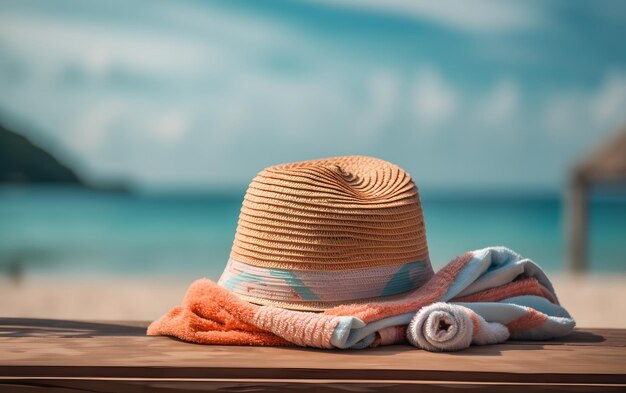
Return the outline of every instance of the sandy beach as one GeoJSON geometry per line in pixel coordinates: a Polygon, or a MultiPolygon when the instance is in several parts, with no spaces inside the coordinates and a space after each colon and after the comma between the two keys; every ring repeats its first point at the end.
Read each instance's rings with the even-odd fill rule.
{"type": "MultiPolygon", "coordinates": [[[[92,320],[153,320],[180,303],[191,280],[179,278],[169,279],[132,279],[127,277],[115,278],[92,278],[88,280],[77,278],[28,277],[19,283],[10,282],[5,276],[0,281],[0,317],[13,317],[92,320]]],[[[553,275],[552,279],[561,302],[570,312],[576,320],[579,327],[626,328],[626,305],[620,302],[626,297],[626,274],[581,276],[553,275]]]]}

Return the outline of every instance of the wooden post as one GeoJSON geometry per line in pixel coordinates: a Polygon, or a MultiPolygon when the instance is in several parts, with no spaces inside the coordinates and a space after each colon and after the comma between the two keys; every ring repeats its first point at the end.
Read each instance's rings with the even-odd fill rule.
{"type": "Polygon", "coordinates": [[[588,189],[588,185],[582,176],[575,174],[570,184],[566,199],[567,209],[566,225],[567,223],[567,245],[568,249],[567,255],[568,271],[572,273],[584,273],[587,269],[587,251],[588,219],[588,202],[587,197],[588,189]]]}

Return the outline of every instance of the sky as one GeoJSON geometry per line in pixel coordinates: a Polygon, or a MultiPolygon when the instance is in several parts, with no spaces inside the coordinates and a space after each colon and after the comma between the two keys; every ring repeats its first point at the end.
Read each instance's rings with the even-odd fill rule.
{"type": "Polygon", "coordinates": [[[372,155],[395,163],[409,171],[421,189],[506,190],[559,190],[565,185],[569,168],[626,121],[626,1],[424,1],[400,0],[130,1],[57,0],[53,1],[0,1],[0,120],[48,147],[93,182],[126,179],[142,190],[206,190],[245,186],[262,168],[279,163],[341,155],[372,155]]]}

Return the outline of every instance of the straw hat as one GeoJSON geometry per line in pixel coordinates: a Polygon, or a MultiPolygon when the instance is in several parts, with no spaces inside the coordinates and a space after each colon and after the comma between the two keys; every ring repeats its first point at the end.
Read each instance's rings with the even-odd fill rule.
{"type": "Polygon", "coordinates": [[[396,165],[376,158],[357,156],[347,156],[285,164],[266,168],[253,179],[245,195],[229,261],[218,283],[241,298],[252,303],[299,310],[320,311],[340,304],[357,303],[397,297],[420,286],[433,275],[428,253],[423,214],[417,188],[409,175],[396,165]]]}

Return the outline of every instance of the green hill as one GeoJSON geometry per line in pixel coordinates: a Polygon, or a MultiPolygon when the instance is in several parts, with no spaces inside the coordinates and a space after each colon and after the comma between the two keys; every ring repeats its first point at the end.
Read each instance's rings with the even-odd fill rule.
{"type": "Polygon", "coordinates": [[[60,184],[71,184],[84,186],[83,182],[73,170],[63,164],[51,154],[33,143],[25,137],[14,132],[0,124],[0,183],[37,183],[60,184]]]}

